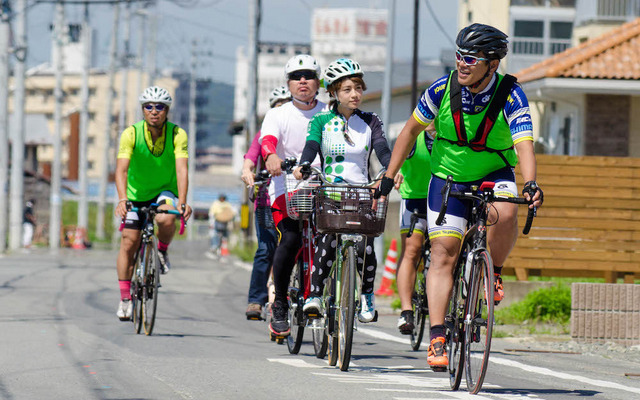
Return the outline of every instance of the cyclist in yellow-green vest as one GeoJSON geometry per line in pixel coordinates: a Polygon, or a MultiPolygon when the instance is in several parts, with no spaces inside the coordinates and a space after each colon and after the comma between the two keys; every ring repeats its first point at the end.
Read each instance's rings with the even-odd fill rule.
{"type": "MultiPolygon", "coordinates": [[[[431,262],[427,277],[427,291],[431,329],[431,340],[426,361],[432,368],[441,370],[449,364],[445,344],[444,318],[452,286],[452,273],[460,243],[466,227],[469,203],[450,198],[444,224],[438,227],[435,222],[442,200],[441,190],[448,175],[453,176],[455,190],[462,191],[484,181],[494,181],[496,195],[515,197],[518,195],[515,179],[514,168],[518,162],[524,182],[523,197],[535,200],[530,207],[539,207],[542,203],[542,192],[536,182],[536,162],[533,145],[532,123],[527,98],[514,77],[497,73],[500,61],[507,53],[507,36],[495,27],[481,24],[473,24],[459,31],[456,42],[457,70],[435,82],[423,94],[417,106],[398,137],[387,173],[380,186],[380,194],[387,195],[393,186],[393,178],[406,158],[419,133],[433,121],[437,132],[432,151],[427,213],[428,234],[431,242],[431,262]]],[[[509,203],[494,203],[490,211],[488,237],[490,252],[496,266],[496,286],[493,300],[498,303],[504,296],[500,275],[502,266],[517,240],[517,206],[509,203]]]]}
{"type": "MultiPolygon", "coordinates": [[[[154,86],[146,89],[138,98],[143,111],[144,119],[125,129],[122,133],[117,157],[115,179],[119,200],[115,210],[115,216],[124,219],[120,249],[117,260],[117,272],[119,283],[121,300],[117,312],[119,319],[125,322],[131,318],[132,308],[130,292],[134,255],[139,245],[143,221],[141,215],[130,210],[130,206],[140,208],[155,203],[160,204],[159,209],[169,209],[180,210],[187,221],[193,211],[186,203],[188,187],[188,167],[187,134],[183,129],[167,120],[167,115],[172,102],[171,96],[165,89],[154,86]]],[[[167,250],[175,232],[175,216],[170,214],[158,214],[156,218],[159,255],[162,273],[168,273],[170,266],[167,250]]]]}

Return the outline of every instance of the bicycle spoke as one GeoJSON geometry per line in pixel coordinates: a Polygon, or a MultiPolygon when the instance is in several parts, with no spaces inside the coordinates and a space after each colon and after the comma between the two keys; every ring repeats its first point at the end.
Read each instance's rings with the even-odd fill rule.
{"type": "Polygon", "coordinates": [[[494,288],[493,264],[488,253],[484,251],[476,255],[471,276],[472,279],[465,318],[465,355],[466,361],[465,365],[467,386],[470,393],[477,394],[480,390],[487,370],[490,351],[493,324],[494,300],[493,302],[494,288]]]}

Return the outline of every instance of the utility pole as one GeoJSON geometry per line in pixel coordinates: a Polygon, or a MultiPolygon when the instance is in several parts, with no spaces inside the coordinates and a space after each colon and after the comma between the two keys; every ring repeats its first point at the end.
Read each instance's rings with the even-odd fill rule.
{"type": "Polygon", "coordinates": [[[126,0],[125,16],[124,21],[125,26],[124,35],[124,47],[123,54],[121,59],[122,65],[121,71],[122,75],[122,81],[120,95],[119,131],[121,132],[127,127],[127,111],[128,77],[129,70],[130,48],[131,22],[131,0],[126,0]]]}
{"type": "MultiPolygon", "coordinates": [[[[144,61],[145,36],[146,24],[148,16],[147,11],[141,8],[135,13],[140,16],[141,20],[140,24],[138,24],[138,46],[137,53],[138,61],[137,65],[138,69],[137,90],[136,93],[142,93],[143,87],[144,64],[143,59],[144,61]]],[[[142,107],[137,107],[135,115],[135,122],[139,121],[143,118],[142,111],[142,107]]]]}
{"type": "Polygon", "coordinates": [[[391,78],[393,74],[393,58],[394,36],[395,8],[395,0],[390,0],[388,10],[387,37],[385,69],[383,86],[381,102],[382,120],[387,127],[387,135],[389,134],[388,130],[390,125],[391,117],[391,100],[392,82],[391,78]]]}
{"type": "MultiPolygon", "coordinates": [[[[190,189],[187,193],[187,203],[193,207],[193,194],[195,187],[194,176],[195,178],[196,158],[197,114],[196,101],[196,90],[197,86],[196,81],[196,63],[197,59],[196,54],[197,45],[196,40],[192,40],[192,48],[190,74],[189,112],[188,150],[189,155],[188,172],[188,180],[190,189]]],[[[187,224],[187,239],[193,239],[193,224],[187,224]]]]}
{"type": "Polygon", "coordinates": [[[17,15],[15,27],[16,39],[16,47],[14,51],[17,60],[14,71],[14,88],[13,104],[15,119],[15,126],[12,130],[10,193],[10,250],[16,250],[21,247],[22,231],[24,184],[24,160],[25,106],[25,79],[27,46],[26,25],[27,27],[26,15],[27,9],[26,0],[17,0],[17,15]]]}
{"type": "Polygon", "coordinates": [[[417,86],[418,64],[418,48],[419,26],[419,0],[414,0],[414,16],[413,39],[413,48],[412,71],[412,83],[411,98],[409,103],[411,108],[411,113],[414,108],[417,101],[417,86]]]}
{"type": "Polygon", "coordinates": [[[8,176],[9,170],[8,166],[9,154],[8,113],[9,60],[9,40],[10,36],[9,23],[10,5],[9,0],[2,0],[0,4],[0,111],[0,254],[6,251],[7,232],[8,190],[8,176]]]}
{"type": "MultiPolygon", "coordinates": [[[[242,145],[242,154],[245,154],[251,142],[257,131],[257,106],[258,72],[258,56],[259,30],[261,19],[261,0],[249,0],[249,20],[248,43],[248,58],[249,62],[248,73],[248,83],[247,106],[245,134],[244,142],[242,145]]],[[[244,189],[242,199],[242,207],[244,211],[249,208],[249,200],[248,191],[244,189]]],[[[250,221],[246,221],[245,240],[249,240],[252,231],[250,221]]]]}
{"type": "Polygon", "coordinates": [[[84,2],[84,11],[81,32],[83,55],[83,66],[81,90],[81,104],[79,146],[79,173],[78,177],[79,181],[79,192],[80,196],[78,204],[78,213],[77,226],[88,233],[88,182],[87,178],[88,162],[87,148],[88,138],[89,112],[89,77],[90,71],[91,49],[90,41],[91,35],[89,21],[89,4],[84,2]]]}
{"type": "Polygon", "coordinates": [[[110,161],[111,135],[113,118],[114,88],[116,64],[117,52],[117,33],[120,16],[120,7],[118,3],[113,4],[113,21],[109,54],[110,60],[108,74],[108,89],[106,103],[107,114],[105,119],[103,155],[103,163],[101,173],[96,224],[96,235],[100,240],[105,238],[104,224],[105,220],[105,211],[108,181],[110,161]]]}
{"type": "Polygon", "coordinates": [[[63,45],[65,29],[64,28],[64,5],[62,1],[57,1],[55,8],[54,39],[55,43],[54,75],[55,79],[54,97],[55,101],[54,114],[54,132],[53,149],[54,155],[52,167],[50,202],[49,241],[50,248],[54,250],[59,248],[60,242],[61,210],[61,190],[62,168],[61,158],[62,146],[62,125],[63,87],[63,45]]]}

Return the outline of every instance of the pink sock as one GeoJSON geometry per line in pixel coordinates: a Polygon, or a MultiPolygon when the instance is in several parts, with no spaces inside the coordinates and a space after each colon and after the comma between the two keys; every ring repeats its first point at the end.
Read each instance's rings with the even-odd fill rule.
{"type": "Polygon", "coordinates": [[[130,291],[131,285],[131,281],[127,280],[119,280],[119,285],[120,289],[121,297],[122,300],[129,299],[131,299],[130,291]]]}
{"type": "Polygon", "coordinates": [[[168,248],[169,244],[168,243],[164,243],[160,241],[158,241],[158,250],[166,252],[168,248]]]}

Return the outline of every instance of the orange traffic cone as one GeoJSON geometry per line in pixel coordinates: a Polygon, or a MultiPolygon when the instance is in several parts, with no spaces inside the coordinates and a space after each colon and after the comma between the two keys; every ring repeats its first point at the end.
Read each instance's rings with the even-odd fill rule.
{"type": "Polygon", "coordinates": [[[229,256],[230,252],[229,252],[227,244],[227,240],[226,238],[222,238],[221,242],[220,255],[223,256],[229,256]]]}
{"type": "Polygon", "coordinates": [[[385,267],[380,288],[375,293],[375,295],[386,296],[390,296],[394,294],[394,292],[391,286],[393,282],[396,278],[397,262],[397,239],[392,239],[387,255],[385,263],[385,267]]]}
{"type": "Polygon", "coordinates": [[[77,227],[75,232],[73,244],[72,242],[72,248],[77,249],[86,249],[85,242],[86,228],[77,227]]]}

